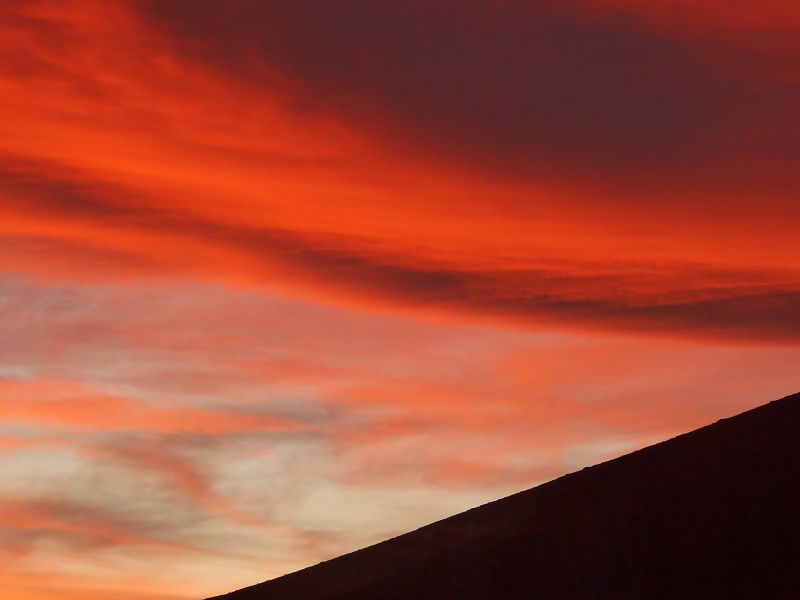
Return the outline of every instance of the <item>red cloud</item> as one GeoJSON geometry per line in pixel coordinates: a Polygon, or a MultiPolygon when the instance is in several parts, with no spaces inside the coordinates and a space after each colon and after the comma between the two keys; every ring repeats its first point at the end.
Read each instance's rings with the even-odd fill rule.
{"type": "Polygon", "coordinates": [[[445,3],[427,16],[428,5],[407,0],[382,9],[371,3],[192,3],[188,13],[182,3],[107,5],[86,0],[70,6],[23,2],[7,6],[6,49],[22,49],[4,63],[5,90],[0,107],[9,116],[2,151],[3,269],[67,278],[190,277],[278,289],[323,301],[516,323],[793,342],[798,339],[797,178],[795,173],[797,80],[788,66],[797,49],[789,36],[766,46],[756,32],[719,13],[724,26],[681,29],[657,11],[638,17],[551,3],[445,3]],[[356,39],[367,51],[353,53],[345,40],[356,39]],[[290,36],[310,18],[308,36],[290,36]],[[272,26],[280,35],[259,35],[272,26]]]}
{"type": "Polygon", "coordinates": [[[305,425],[274,416],[209,410],[172,403],[165,406],[101,392],[76,382],[39,380],[31,381],[0,380],[0,418],[4,423],[46,426],[58,429],[73,429],[105,432],[114,431],[140,431],[167,434],[192,433],[206,435],[221,435],[233,433],[287,431],[305,429],[305,425]]]}

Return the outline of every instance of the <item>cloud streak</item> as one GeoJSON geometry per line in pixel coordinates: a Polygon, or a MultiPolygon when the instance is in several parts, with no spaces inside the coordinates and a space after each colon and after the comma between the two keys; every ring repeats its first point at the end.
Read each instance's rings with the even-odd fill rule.
{"type": "MultiPolygon", "coordinates": [[[[69,223],[64,244],[68,253],[71,243],[98,237],[92,262],[104,256],[113,263],[116,253],[136,258],[142,273],[161,258],[163,270],[219,278],[221,266],[231,277],[256,286],[278,277],[306,295],[330,294],[332,301],[375,301],[387,308],[409,308],[462,312],[537,324],[551,323],[646,332],[667,332],[735,339],[758,339],[792,343],[800,334],[800,324],[796,317],[800,288],[794,273],[785,270],[769,276],[746,269],[726,271],[695,265],[629,268],[619,263],[556,262],[528,268],[480,269],[457,263],[369,251],[344,237],[312,236],[294,231],[226,223],[177,210],[157,210],[125,188],[94,185],[90,182],[51,180],[11,171],[5,179],[4,190],[15,213],[57,223],[69,223]],[[160,251],[150,257],[151,241],[186,248],[176,258],[160,251]],[[220,263],[217,270],[201,270],[209,255],[220,263]],[[117,231],[110,249],[107,233],[109,226],[117,231]],[[203,252],[193,259],[190,251],[203,252]],[[670,281],[678,271],[681,278],[670,281]]],[[[118,271],[123,274],[131,259],[122,260],[118,271]]]]}
{"type": "Polygon", "coordinates": [[[259,432],[264,433],[307,429],[306,425],[275,416],[241,413],[225,410],[216,411],[172,404],[162,405],[105,393],[75,382],[65,381],[24,381],[0,380],[0,419],[7,424],[22,424],[103,432],[118,431],[135,431],[168,434],[193,433],[207,435],[218,435],[259,432]]]}
{"type": "MultiPolygon", "coordinates": [[[[404,0],[385,6],[361,0],[333,4],[312,0],[263,3],[245,0],[222,5],[212,2],[144,3],[157,24],[170,30],[178,51],[218,68],[219,72],[262,81],[264,86],[293,82],[291,100],[307,110],[330,111],[365,125],[387,129],[392,137],[417,137],[416,145],[433,144],[439,151],[464,153],[503,169],[514,167],[525,174],[579,173],[584,177],[642,177],[663,182],[689,174],[710,174],[738,176],[715,161],[724,147],[728,164],[749,155],[791,159],[799,148],[790,132],[797,123],[791,107],[798,104],[798,80],[786,80],[788,63],[775,63],[774,48],[761,47],[756,35],[747,36],[745,49],[739,36],[655,26],[623,6],[604,12],[578,2],[442,2],[435,7],[415,0],[404,0]]],[[[795,56],[798,48],[785,38],[786,60],[795,56]]]]}

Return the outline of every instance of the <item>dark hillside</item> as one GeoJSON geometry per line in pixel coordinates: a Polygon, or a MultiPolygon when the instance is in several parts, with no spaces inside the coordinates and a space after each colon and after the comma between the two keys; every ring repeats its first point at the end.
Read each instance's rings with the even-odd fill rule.
{"type": "Polygon", "coordinates": [[[452,517],[391,540],[280,578],[216,598],[230,600],[366,599],[493,599],[516,598],[565,599],[753,599],[800,598],[800,393],[678,437],[452,517]]]}

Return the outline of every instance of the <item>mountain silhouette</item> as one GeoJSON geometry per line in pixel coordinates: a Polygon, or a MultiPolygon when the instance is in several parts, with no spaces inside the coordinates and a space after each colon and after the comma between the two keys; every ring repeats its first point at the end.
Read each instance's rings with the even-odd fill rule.
{"type": "Polygon", "coordinates": [[[800,599],[800,394],[795,394],[708,426],[457,515],[359,551],[211,600],[448,599],[690,599],[800,599]]]}

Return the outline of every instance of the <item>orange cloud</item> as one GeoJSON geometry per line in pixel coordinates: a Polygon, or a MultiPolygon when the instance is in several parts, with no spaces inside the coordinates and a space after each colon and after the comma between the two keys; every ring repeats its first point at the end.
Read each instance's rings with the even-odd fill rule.
{"type": "Polygon", "coordinates": [[[7,424],[17,423],[58,428],[97,431],[146,431],[165,434],[193,433],[204,435],[220,435],[232,433],[289,431],[308,428],[304,425],[274,416],[208,410],[174,404],[161,406],[143,401],[99,392],[77,382],[63,381],[18,381],[0,380],[0,419],[7,424]]]}
{"type": "MultiPolygon", "coordinates": [[[[790,168],[796,82],[762,48],[735,40],[696,40],[701,33],[658,33],[598,17],[546,5],[538,12],[497,6],[497,20],[478,18],[490,9],[476,2],[444,8],[425,30],[422,5],[404,1],[407,34],[430,49],[432,62],[406,73],[356,64],[367,73],[367,100],[348,93],[351,56],[341,42],[348,30],[321,23],[304,43],[328,44],[317,56],[339,57],[343,70],[315,79],[320,67],[288,39],[262,47],[246,36],[227,36],[225,27],[245,22],[267,27],[266,8],[253,3],[193,4],[190,16],[176,3],[150,13],[148,3],[105,5],[84,0],[65,5],[31,1],[8,6],[8,47],[26,48],[29,64],[9,63],[5,69],[2,209],[5,269],[66,277],[143,277],[180,275],[275,289],[333,303],[541,324],[795,342],[797,337],[796,211],[791,210],[798,187],[790,168]],[[472,26],[498,37],[516,22],[519,36],[539,31],[555,65],[566,50],[550,39],[550,25],[585,44],[566,53],[579,62],[605,44],[616,49],[607,74],[576,67],[561,92],[570,99],[600,76],[611,96],[581,109],[575,132],[541,137],[539,119],[558,126],[569,103],[540,99],[528,89],[530,122],[522,128],[467,113],[441,132],[423,102],[444,102],[435,114],[459,116],[434,86],[417,85],[430,69],[446,67],[456,41],[447,35],[470,35],[472,26]],[[488,152],[487,135],[506,150],[466,169],[456,156],[472,137],[488,152]],[[394,144],[359,106],[371,98],[392,131],[405,130],[412,138],[394,144]],[[524,177],[498,175],[492,165],[526,155],[524,177]],[[685,104],[726,120],[707,132],[705,115],[677,114],[685,104]],[[648,74],[634,85],[612,84],[617,69],[648,74]],[[430,156],[427,133],[416,139],[415,121],[447,147],[430,156]],[[563,164],[537,176],[538,157],[559,155],[563,164]],[[741,80],[729,75],[748,61],[761,66],[741,80]],[[623,175],[592,162],[605,156],[620,163],[623,175]],[[450,34],[437,24],[449,14],[460,26],[450,34]],[[637,135],[636,140],[621,140],[601,128],[637,135]],[[528,136],[506,145],[502,131],[528,136]],[[194,36],[206,33],[209,41],[199,53],[194,36]],[[605,114],[618,99],[622,108],[605,114]]],[[[522,45],[504,76],[490,47],[474,46],[464,61],[504,79],[494,94],[459,93],[462,109],[526,119],[503,106],[505,88],[535,49],[522,45]]],[[[380,40],[381,15],[363,5],[361,35],[378,62],[402,61],[390,37],[380,40]]],[[[290,29],[300,9],[285,10],[279,2],[270,9],[290,29]]],[[[303,15],[341,10],[308,2],[303,15]]],[[[790,42],[772,50],[791,56],[790,42]]],[[[543,57],[534,66],[548,73],[543,57]]]]}

